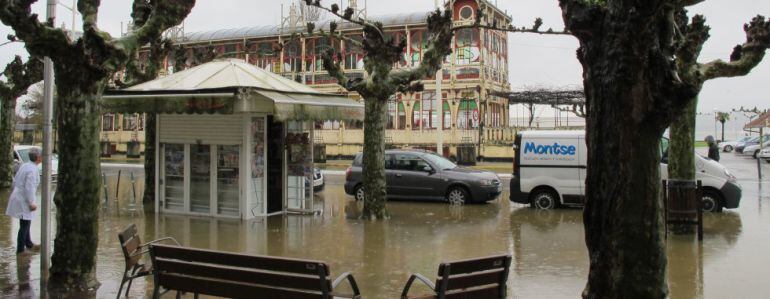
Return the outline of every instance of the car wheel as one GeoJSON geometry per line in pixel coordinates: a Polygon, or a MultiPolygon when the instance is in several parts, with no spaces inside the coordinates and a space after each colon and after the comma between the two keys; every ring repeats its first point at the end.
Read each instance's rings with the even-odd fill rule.
{"type": "Polygon", "coordinates": [[[556,194],[549,190],[543,189],[535,192],[532,196],[531,203],[531,207],[544,210],[553,209],[557,207],[558,203],[558,198],[556,194]]]}
{"type": "Polygon", "coordinates": [[[756,159],[758,158],[758,155],[760,151],[758,150],[756,150],[753,154],[753,158],[756,159]]]}
{"type": "Polygon", "coordinates": [[[734,148],[730,145],[726,145],[723,149],[724,152],[731,152],[733,149],[734,148]]]}
{"type": "Polygon", "coordinates": [[[702,192],[702,198],[701,196],[702,206],[702,210],[705,212],[722,212],[721,196],[715,192],[706,190],[702,192]]]}
{"type": "Polygon", "coordinates": [[[358,185],[355,190],[354,195],[356,201],[363,201],[364,199],[364,190],[363,185],[358,185]]]}
{"type": "Polygon", "coordinates": [[[450,188],[446,195],[446,200],[451,204],[455,204],[460,205],[465,203],[469,201],[470,197],[468,193],[464,188],[455,186],[457,187],[454,187],[450,188]]]}

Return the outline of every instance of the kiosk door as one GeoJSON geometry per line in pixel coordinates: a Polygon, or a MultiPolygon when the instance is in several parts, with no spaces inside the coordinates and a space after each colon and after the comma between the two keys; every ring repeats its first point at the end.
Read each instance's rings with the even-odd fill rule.
{"type": "Polygon", "coordinates": [[[284,165],[285,161],[284,157],[284,126],[282,122],[276,122],[272,116],[268,116],[267,119],[267,214],[283,211],[284,184],[283,180],[284,176],[284,165]]]}

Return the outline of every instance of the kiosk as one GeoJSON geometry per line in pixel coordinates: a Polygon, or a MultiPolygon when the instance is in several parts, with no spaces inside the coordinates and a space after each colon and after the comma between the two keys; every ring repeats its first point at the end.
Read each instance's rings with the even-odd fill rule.
{"type": "Polygon", "coordinates": [[[238,58],[214,61],[155,80],[125,89],[105,92],[102,104],[104,111],[126,113],[156,113],[156,195],[155,210],[161,213],[169,213],[245,219],[288,212],[313,213],[313,134],[315,122],[327,120],[363,120],[364,105],[344,96],[320,93],[309,87],[256,67],[238,58]]]}

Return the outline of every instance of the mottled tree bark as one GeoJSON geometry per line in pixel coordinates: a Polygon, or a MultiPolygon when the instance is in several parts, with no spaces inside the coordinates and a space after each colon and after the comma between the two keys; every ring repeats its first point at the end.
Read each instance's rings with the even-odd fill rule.
{"type": "MultiPolygon", "coordinates": [[[[57,122],[59,137],[58,147],[60,156],[59,169],[64,170],[59,172],[54,202],[57,208],[57,227],[49,279],[49,284],[60,290],[66,289],[87,290],[98,286],[94,272],[96,264],[95,258],[98,241],[98,230],[99,205],[98,196],[101,183],[100,172],[98,135],[100,131],[98,101],[107,82],[103,81],[95,84],[86,89],[75,89],[63,82],[57,85],[59,98],[56,104],[57,122]]],[[[63,73],[57,72],[57,78],[62,78],[63,73]]]]}
{"type": "Polygon", "coordinates": [[[16,103],[15,99],[8,99],[5,94],[1,100],[2,106],[0,109],[0,188],[6,188],[10,187],[13,179],[12,167],[13,165],[13,156],[12,156],[14,125],[15,111],[16,103]]]}
{"type": "Polygon", "coordinates": [[[365,194],[363,216],[366,219],[381,219],[389,217],[386,205],[386,181],[381,178],[385,178],[385,169],[384,165],[385,157],[385,140],[384,136],[385,130],[387,110],[387,99],[369,99],[364,101],[365,107],[366,122],[364,128],[363,172],[363,182],[365,190],[365,194]]]}
{"type": "Polygon", "coordinates": [[[668,153],[668,174],[670,179],[691,180],[695,180],[695,165],[694,148],[697,99],[697,97],[689,102],[682,113],[674,118],[669,130],[669,135],[670,141],[668,153]]]}

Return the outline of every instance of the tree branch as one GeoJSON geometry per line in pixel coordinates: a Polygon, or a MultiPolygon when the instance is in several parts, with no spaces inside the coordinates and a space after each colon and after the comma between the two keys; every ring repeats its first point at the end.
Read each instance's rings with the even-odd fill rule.
{"type": "Polygon", "coordinates": [[[595,3],[582,0],[559,0],[559,4],[562,10],[563,19],[565,26],[564,30],[579,38],[590,38],[594,33],[596,29],[598,20],[602,19],[605,13],[606,9],[599,1],[595,3]]]}
{"type": "MultiPolygon", "coordinates": [[[[83,27],[84,32],[95,31],[97,30],[96,27],[99,7],[101,0],[78,0],[77,5],[78,12],[82,15],[83,27]]],[[[76,29],[72,28],[73,32],[76,29]]]]}
{"type": "Polygon", "coordinates": [[[752,19],[751,23],[743,25],[746,33],[746,42],[741,45],[737,45],[733,50],[729,62],[725,62],[721,60],[717,60],[704,64],[698,66],[698,70],[702,75],[703,81],[717,78],[743,76],[747,74],[763,60],[766,51],[770,46],[770,20],[760,15],[752,19]]]}
{"type": "Polygon", "coordinates": [[[322,6],[318,0],[305,0],[306,4],[310,6],[311,5],[317,7],[322,10],[326,11],[342,19],[361,26],[365,28],[369,28],[374,30],[379,33],[380,37],[383,38],[386,36],[377,24],[361,18],[353,18],[353,14],[355,13],[352,8],[348,7],[343,14],[339,14],[339,7],[336,3],[331,5],[331,8],[327,8],[322,6]]]}
{"type": "Polygon", "coordinates": [[[53,28],[51,23],[46,24],[39,22],[37,14],[31,14],[31,4],[37,1],[29,0],[0,0],[0,21],[14,30],[17,37],[25,42],[25,47],[31,55],[41,57],[52,57],[59,56],[64,51],[70,47],[70,42],[66,33],[62,30],[53,28]]]}
{"type": "Polygon", "coordinates": [[[366,81],[360,78],[350,79],[344,72],[339,62],[334,62],[334,54],[333,48],[329,47],[324,49],[321,56],[324,69],[334,78],[338,81],[338,84],[347,90],[353,92],[363,93],[366,83],[366,81]]]}
{"type": "Polygon", "coordinates": [[[190,12],[195,3],[195,0],[168,0],[164,1],[153,1],[154,7],[144,23],[133,32],[117,41],[118,48],[125,49],[126,53],[130,53],[150,42],[154,38],[161,36],[164,31],[181,23],[190,12]]]}

